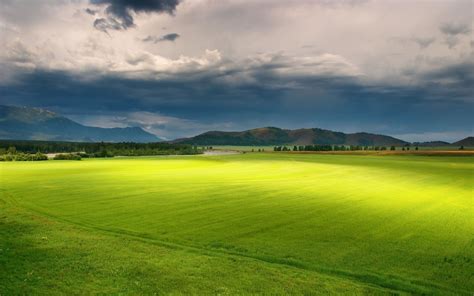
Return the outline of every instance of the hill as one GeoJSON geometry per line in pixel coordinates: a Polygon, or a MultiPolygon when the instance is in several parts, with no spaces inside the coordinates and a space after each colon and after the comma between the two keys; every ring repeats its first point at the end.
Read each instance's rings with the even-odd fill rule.
{"type": "Polygon", "coordinates": [[[452,145],[461,146],[474,146],[474,137],[470,136],[471,137],[467,137],[459,141],[452,143],[452,145]]]}
{"type": "Polygon", "coordinates": [[[252,145],[299,145],[322,144],[350,145],[373,146],[387,146],[394,145],[399,146],[407,144],[405,141],[388,136],[368,133],[349,133],[349,134],[316,128],[310,128],[291,130],[272,127],[264,127],[238,132],[210,131],[194,137],[176,140],[175,142],[199,145],[241,145],[245,146],[252,145]]]}
{"type": "Polygon", "coordinates": [[[7,106],[0,105],[0,139],[31,140],[66,141],[95,142],[156,142],[161,140],[154,135],[149,133],[138,127],[114,128],[104,128],[85,126],[71,120],[56,113],[46,110],[38,108],[7,106]]]}
{"type": "Polygon", "coordinates": [[[443,141],[431,141],[427,142],[414,142],[413,144],[414,146],[425,147],[437,147],[450,146],[451,144],[447,142],[443,141]]]}

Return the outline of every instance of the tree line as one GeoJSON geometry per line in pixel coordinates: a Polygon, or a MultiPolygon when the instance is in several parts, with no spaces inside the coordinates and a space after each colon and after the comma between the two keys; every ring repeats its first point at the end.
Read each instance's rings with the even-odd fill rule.
{"type": "MultiPolygon", "coordinates": [[[[290,146],[274,146],[273,150],[276,151],[352,151],[369,150],[373,150],[377,151],[382,150],[396,150],[395,146],[386,147],[388,146],[369,146],[347,145],[304,145],[296,146],[296,145],[292,147],[290,146]]],[[[403,147],[402,150],[410,150],[410,147],[403,147]]],[[[418,150],[418,146],[413,149],[418,150]]]]}
{"type": "Polygon", "coordinates": [[[0,140],[0,161],[29,160],[43,160],[47,159],[45,154],[52,153],[58,153],[54,159],[68,159],[75,160],[83,158],[96,157],[135,156],[172,155],[190,155],[203,153],[203,150],[195,146],[185,144],[161,143],[144,143],[124,142],[118,143],[100,142],[96,143],[86,142],[66,142],[44,141],[26,141],[0,140]]]}

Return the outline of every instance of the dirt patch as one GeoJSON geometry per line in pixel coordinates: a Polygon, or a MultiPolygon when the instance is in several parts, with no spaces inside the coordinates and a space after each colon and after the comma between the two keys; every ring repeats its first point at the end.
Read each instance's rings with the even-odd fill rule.
{"type": "Polygon", "coordinates": [[[207,150],[209,151],[204,151],[203,155],[226,155],[241,154],[242,152],[230,150],[211,150],[213,151],[207,150]]]}
{"type": "Polygon", "coordinates": [[[408,155],[431,156],[474,156],[474,150],[430,150],[408,151],[402,151],[398,150],[394,151],[387,150],[385,151],[299,151],[277,152],[280,153],[285,153],[292,154],[290,153],[299,154],[318,154],[341,155],[377,155],[381,156],[388,155],[408,155]]]}

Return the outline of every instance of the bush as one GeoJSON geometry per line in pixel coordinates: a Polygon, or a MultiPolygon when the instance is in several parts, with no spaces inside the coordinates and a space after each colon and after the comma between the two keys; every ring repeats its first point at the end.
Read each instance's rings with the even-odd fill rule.
{"type": "Polygon", "coordinates": [[[0,155],[0,161],[41,161],[48,160],[47,156],[46,155],[39,152],[38,152],[34,154],[21,153],[9,154],[0,155]]]}
{"type": "Polygon", "coordinates": [[[68,153],[64,154],[59,154],[55,155],[54,160],[81,160],[81,156],[78,154],[71,153],[68,153]]]}

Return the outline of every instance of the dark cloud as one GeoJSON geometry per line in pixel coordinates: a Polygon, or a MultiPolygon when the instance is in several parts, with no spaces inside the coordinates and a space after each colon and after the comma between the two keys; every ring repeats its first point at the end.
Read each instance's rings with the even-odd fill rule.
{"type": "Polygon", "coordinates": [[[180,37],[180,35],[176,33],[171,33],[159,37],[157,36],[148,36],[145,38],[141,40],[144,42],[151,42],[156,43],[164,41],[169,41],[173,42],[180,37]]]}
{"type": "Polygon", "coordinates": [[[455,36],[458,35],[468,34],[471,32],[471,28],[469,24],[457,23],[443,23],[439,28],[441,32],[447,35],[455,36]]]}
{"type": "MultiPolygon", "coordinates": [[[[109,17],[107,20],[112,20],[121,24],[120,29],[126,29],[135,26],[132,13],[163,13],[174,14],[176,8],[179,3],[179,0],[90,0],[90,3],[96,5],[106,5],[105,11],[109,17]]],[[[110,30],[116,26],[110,26],[110,30]]]]}
{"type": "Polygon", "coordinates": [[[455,47],[460,41],[460,37],[463,35],[467,35],[471,32],[471,28],[469,24],[459,23],[443,23],[439,28],[441,32],[445,34],[445,42],[448,46],[451,49],[455,47]]]}
{"type": "Polygon", "coordinates": [[[99,18],[94,21],[93,25],[96,29],[105,33],[108,33],[108,30],[121,30],[126,29],[122,24],[113,18],[106,18],[108,19],[103,18],[99,18]]]}
{"type": "Polygon", "coordinates": [[[95,10],[89,8],[87,8],[86,7],[85,12],[91,15],[94,15],[99,11],[95,10]]]}
{"type": "MultiPolygon", "coordinates": [[[[236,68],[225,71],[212,71],[181,73],[158,80],[152,79],[130,79],[114,75],[104,76],[94,79],[80,79],[66,72],[48,71],[37,71],[18,77],[16,85],[0,86],[0,104],[16,104],[50,108],[66,114],[73,114],[78,118],[82,115],[92,116],[96,114],[124,114],[130,112],[151,112],[177,118],[186,118],[193,124],[201,123],[202,129],[195,129],[196,133],[204,131],[209,127],[220,122],[229,122],[232,130],[271,125],[290,128],[308,126],[345,130],[350,129],[390,134],[465,130],[471,123],[472,106],[473,64],[463,63],[437,69],[421,76],[421,81],[415,86],[362,83],[354,77],[319,75],[281,75],[280,70],[285,68],[285,63],[277,59],[274,63],[236,68]],[[247,76],[246,80],[240,83],[228,83],[227,77],[231,81],[240,76],[247,76]]],[[[174,132],[168,131],[168,137],[180,137],[185,129],[181,128],[174,132]]],[[[154,127],[161,130],[167,127],[162,125],[154,127]]]]}
{"type": "MultiPolygon", "coordinates": [[[[459,99],[474,104],[474,61],[465,61],[461,63],[454,64],[424,73],[421,77],[427,86],[428,87],[433,87],[435,93],[437,97],[442,97],[454,99],[459,99]]],[[[473,109],[471,105],[471,110],[473,109]]]]}

